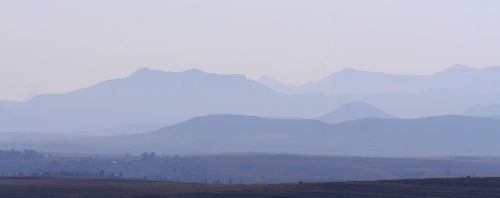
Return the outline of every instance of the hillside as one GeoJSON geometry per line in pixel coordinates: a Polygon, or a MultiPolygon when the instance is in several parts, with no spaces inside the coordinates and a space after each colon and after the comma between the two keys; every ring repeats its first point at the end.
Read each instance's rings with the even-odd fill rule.
{"type": "Polygon", "coordinates": [[[0,143],[3,148],[32,148],[44,151],[64,152],[139,153],[145,151],[155,151],[160,153],[179,154],[208,154],[234,152],[260,152],[283,153],[338,155],[373,156],[476,156],[500,156],[500,147],[496,141],[500,136],[500,122],[496,119],[490,118],[459,116],[442,116],[413,119],[384,119],[370,118],[333,124],[328,124],[315,120],[287,119],[273,119],[253,116],[231,115],[210,115],[195,118],[150,132],[141,134],[105,137],[84,138],[60,141],[43,141],[35,143],[11,142],[0,143]]]}
{"type": "Polygon", "coordinates": [[[266,116],[289,116],[300,117],[315,116],[323,112],[323,105],[335,106],[336,101],[326,97],[310,95],[304,96],[287,96],[276,92],[264,85],[252,80],[248,79],[243,75],[223,75],[209,73],[194,69],[181,72],[165,72],[143,68],[122,79],[109,80],[90,87],[62,94],[40,95],[23,102],[9,103],[5,102],[0,105],[0,132],[23,131],[33,131],[38,132],[49,131],[53,132],[82,131],[99,131],[137,123],[176,123],[196,116],[221,113],[236,114],[246,114],[266,116]],[[316,105],[309,105],[312,101],[320,102],[316,105]]]}
{"type": "Polygon", "coordinates": [[[389,119],[394,117],[369,104],[364,102],[353,102],[351,103],[344,104],[339,107],[328,114],[316,119],[329,123],[336,123],[355,120],[359,119],[368,118],[384,118],[389,119]]]}
{"type": "Polygon", "coordinates": [[[165,150],[177,150],[182,148],[184,152],[206,152],[213,153],[236,152],[269,152],[315,154],[396,156],[441,155],[499,155],[500,146],[493,141],[500,137],[500,123],[496,119],[475,117],[455,116],[443,116],[414,119],[384,119],[370,118],[329,125],[309,120],[267,119],[255,117],[231,115],[219,116],[215,115],[197,118],[152,132],[123,138],[123,142],[131,141],[149,143],[165,150]]]}
{"type": "MultiPolygon", "coordinates": [[[[274,117],[317,118],[325,115],[341,105],[356,101],[365,102],[382,109],[388,114],[401,118],[410,118],[451,114],[460,114],[468,107],[479,104],[489,104],[500,101],[500,95],[488,92],[495,87],[485,86],[485,93],[479,93],[480,89],[470,91],[466,85],[456,87],[444,86],[436,86],[431,90],[415,93],[407,93],[399,88],[391,91],[401,91],[381,94],[351,94],[331,95],[327,92],[316,94],[307,91],[291,95],[280,93],[259,82],[247,78],[243,75],[225,75],[209,73],[194,69],[181,72],[166,72],[142,68],[125,78],[110,80],[82,89],[60,94],[39,95],[25,101],[16,102],[0,101],[0,132],[14,132],[18,131],[84,134],[94,133],[111,134],[123,134],[138,133],[140,128],[151,129],[157,127],[134,127],[127,129],[122,133],[113,129],[136,124],[151,123],[159,123],[174,124],[198,116],[213,114],[239,114],[274,117]]],[[[347,70],[335,75],[334,79],[345,79],[352,82],[352,87],[358,83],[357,79],[364,79],[366,75],[390,81],[381,84],[376,82],[359,85],[365,89],[375,90],[393,86],[409,87],[425,85],[425,82],[399,83],[389,79],[407,79],[400,76],[387,78],[385,73],[362,72],[354,70],[347,70]]],[[[482,75],[488,70],[485,83],[491,83],[486,79],[491,79],[496,73],[495,67],[479,70],[468,68],[455,67],[435,75],[437,79],[448,79],[453,82],[471,77],[460,70],[475,70],[474,75],[482,75]]],[[[349,87],[351,83],[336,80],[332,85],[325,80],[325,86],[330,89],[341,90],[349,87]]],[[[366,117],[357,115],[352,118],[334,118],[343,121],[366,117]]]]}
{"type": "Polygon", "coordinates": [[[462,65],[455,65],[444,70],[428,75],[411,75],[393,74],[381,72],[364,71],[348,68],[334,73],[324,78],[317,81],[299,86],[292,86],[281,83],[268,77],[262,79],[261,82],[269,86],[278,91],[285,93],[312,93],[335,94],[360,94],[365,95],[376,94],[399,93],[414,94],[427,91],[439,89],[450,90],[465,90],[483,93],[497,93],[500,89],[495,85],[500,83],[498,76],[500,75],[500,66],[494,66],[485,68],[477,69],[462,65]]]}
{"type": "Polygon", "coordinates": [[[491,105],[477,105],[467,108],[464,112],[465,115],[477,116],[488,117],[499,117],[500,115],[500,105],[498,104],[493,104],[491,105]]]}

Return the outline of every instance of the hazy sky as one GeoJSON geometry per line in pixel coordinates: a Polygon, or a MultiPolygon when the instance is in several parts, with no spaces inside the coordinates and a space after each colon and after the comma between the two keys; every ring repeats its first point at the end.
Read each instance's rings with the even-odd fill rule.
{"type": "Polygon", "coordinates": [[[132,0],[0,0],[0,99],[19,100],[38,93],[57,93],[88,86],[105,79],[123,77],[141,67],[147,67],[169,71],[180,71],[195,67],[215,73],[242,73],[254,78],[267,74],[285,82],[299,84],[311,80],[315,80],[346,67],[394,73],[422,74],[437,71],[458,63],[466,64],[475,67],[483,67],[500,64],[500,0],[472,0],[347,0],[343,1],[327,0],[280,0],[230,0],[222,1],[212,0],[198,1],[186,0],[170,1],[132,0]]]}

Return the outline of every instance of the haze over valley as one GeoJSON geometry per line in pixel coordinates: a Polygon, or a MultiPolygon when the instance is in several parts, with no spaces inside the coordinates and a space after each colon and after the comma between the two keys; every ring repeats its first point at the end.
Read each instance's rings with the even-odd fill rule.
{"type": "MultiPolygon", "coordinates": [[[[383,73],[365,72],[348,69],[334,74],[313,84],[323,84],[330,82],[333,87],[340,85],[353,93],[334,94],[321,91],[298,93],[287,93],[260,82],[249,79],[242,75],[225,75],[210,73],[195,69],[179,72],[168,72],[142,68],[125,78],[108,80],[86,88],[62,94],[38,95],[26,101],[3,102],[0,111],[2,137],[0,143],[5,148],[27,148],[54,152],[69,151],[77,153],[139,153],[146,151],[174,154],[210,154],[240,152],[285,153],[324,155],[383,156],[409,157],[427,156],[497,156],[500,149],[494,141],[499,138],[500,123],[494,110],[499,91],[493,86],[480,86],[497,84],[500,71],[497,67],[474,69],[462,65],[458,65],[430,76],[393,75],[383,73]],[[353,83],[362,78],[366,84],[353,83]],[[492,106],[485,112],[483,106],[492,106]],[[470,80],[477,77],[481,82],[470,80]],[[430,79],[434,82],[425,85],[430,79]],[[60,136],[50,134],[65,134],[60,136]]],[[[303,89],[311,88],[312,84],[305,84],[303,89]]]]}
{"type": "MultiPolygon", "coordinates": [[[[163,125],[174,124],[198,116],[214,114],[230,114],[253,115],[265,117],[282,117],[310,119],[319,118],[344,105],[352,102],[362,102],[379,109],[381,115],[369,113],[370,109],[352,109],[356,103],[350,105],[351,109],[336,116],[348,116],[338,121],[354,120],[366,116],[393,118],[414,118],[454,114],[492,117],[499,116],[494,112],[488,113],[473,109],[481,105],[495,105],[500,99],[500,91],[493,85],[500,84],[494,74],[500,75],[500,69],[493,67],[482,69],[474,69],[463,66],[455,66],[431,76],[403,76],[350,70],[336,73],[314,84],[332,81],[332,86],[342,85],[343,89],[350,89],[352,93],[332,94],[320,91],[291,94],[276,90],[263,83],[249,79],[242,75],[224,75],[209,73],[195,69],[179,72],[166,72],[144,68],[137,71],[125,78],[105,81],[90,87],[61,94],[37,95],[25,101],[0,102],[0,116],[2,123],[0,131],[7,132],[19,131],[52,132],[68,132],[105,130],[130,125],[141,126],[150,129],[163,125]],[[395,90],[412,90],[412,84],[419,89],[414,92],[395,90]],[[355,79],[362,79],[366,84],[353,83],[355,79]],[[350,119],[348,114],[358,114],[350,119]],[[435,81],[426,85],[430,78],[435,81]],[[380,76],[370,78],[366,76],[380,76]],[[481,81],[471,80],[477,78],[481,81]]],[[[311,86],[307,83],[304,88],[311,86]]],[[[356,104],[361,107],[362,103],[356,104]]]]}
{"type": "Polygon", "coordinates": [[[500,0],[315,0],[151,0],[145,1],[103,0],[0,0],[0,197],[26,198],[43,197],[128,197],[132,198],[199,197],[301,197],[500,197],[500,24],[500,0]]]}

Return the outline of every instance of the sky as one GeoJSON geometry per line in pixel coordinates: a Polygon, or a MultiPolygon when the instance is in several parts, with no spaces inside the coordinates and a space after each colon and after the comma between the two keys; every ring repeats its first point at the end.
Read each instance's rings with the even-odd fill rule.
{"type": "Polygon", "coordinates": [[[196,68],[215,73],[244,74],[253,79],[265,74],[287,83],[298,84],[314,81],[347,67],[363,70],[410,74],[429,74],[456,64],[464,64],[479,68],[500,64],[500,1],[492,0],[303,0],[145,0],[141,1],[119,0],[0,0],[0,100],[22,100],[37,94],[48,93],[61,93],[88,86],[107,79],[125,77],[139,68],[144,67],[167,71],[180,71],[196,68]]]}

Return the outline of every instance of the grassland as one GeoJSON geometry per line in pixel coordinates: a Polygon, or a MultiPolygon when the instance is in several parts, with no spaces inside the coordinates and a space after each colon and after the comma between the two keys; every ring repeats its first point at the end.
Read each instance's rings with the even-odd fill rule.
{"type": "Polygon", "coordinates": [[[121,180],[78,178],[22,177],[5,177],[0,179],[0,196],[5,197],[19,198],[36,197],[72,197],[76,198],[83,197],[147,197],[151,198],[170,197],[274,197],[342,197],[347,198],[370,197],[427,197],[500,197],[500,178],[464,178],[397,180],[368,181],[348,182],[271,184],[253,184],[249,185],[233,184],[197,184],[162,182],[130,180],[121,180]]]}

